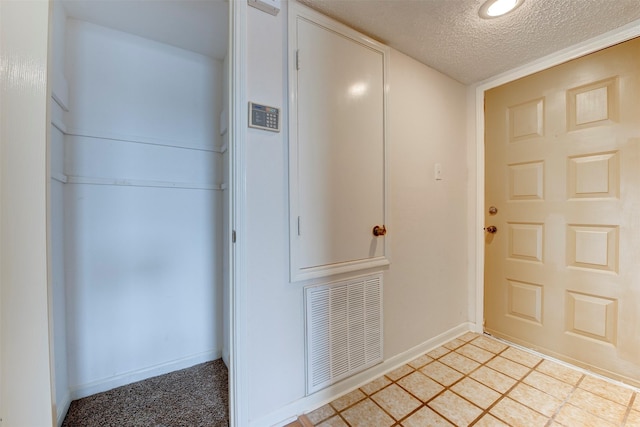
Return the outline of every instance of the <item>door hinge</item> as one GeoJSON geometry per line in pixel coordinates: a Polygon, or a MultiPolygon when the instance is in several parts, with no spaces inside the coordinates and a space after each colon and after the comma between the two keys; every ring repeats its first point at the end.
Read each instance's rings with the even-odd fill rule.
{"type": "Polygon", "coordinates": [[[234,230],[232,230],[232,243],[236,243],[236,231],[234,230]]]}
{"type": "Polygon", "coordinates": [[[296,66],[296,70],[300,70],[300,51],[298,50],[296,50],[295,59],[296,66]]]}
{"type": "Polygon", "coordinates": [[[299,215],[297,218],[297,232],[298,236],[301,236],[301,218],[299,215]]]}

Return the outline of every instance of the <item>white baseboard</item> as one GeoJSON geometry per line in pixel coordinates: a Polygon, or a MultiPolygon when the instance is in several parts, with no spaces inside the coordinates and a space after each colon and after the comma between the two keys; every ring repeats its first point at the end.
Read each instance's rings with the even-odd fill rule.
{"type": "Polygon", "coordinates": [[[249,422],[250,427],[268,427],[283,426],[296,419],[298,415],[310,412],[366,384],[376,378],[399,367],[445,343],[469,331],[475,331],[476,327],[474,323],[465,322],[426,341],[402,353],[392,357],[379,364],[340,382],[310,395],[297,400],[261,418],[249,422]]]}
{"type": "Polygon", "coordinates": [[[56,406],[57,414],[57,427],[61,427],[64,420],[67,414],[72,400],[71,397],[71,393],[67,392],[60,403],[56,406]]]}
{"type": "Polygon", "coordinates": [[[153,366],[148,367],[118,375],[106,378],[100,380],[71,387],[70,394],[72,400],[83,398],[98,393],[110,390],[114,388],[160,375],[187,368],[197,364],[219,359],[221,356],[221,350],[212,350],[153,366]]]}

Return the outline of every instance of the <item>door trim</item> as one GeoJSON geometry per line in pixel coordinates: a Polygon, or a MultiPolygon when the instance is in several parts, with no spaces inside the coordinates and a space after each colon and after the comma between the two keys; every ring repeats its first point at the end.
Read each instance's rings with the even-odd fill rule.
{"type": "Polygon", "coordinates": [[[229,298],[227,302],[230,308],[229,369],[229,427],[239,427],[249,425],[248,394],[246,328],[248,316],[247,314],[246,243],[246,126],[248,113],[246,107],[247,27],[247,2],[237,1],[229,1],[229,8],[229,117],[229,189],[230,193],[229,214],[230,226],[226,237],[229,253],[229,298]]]}
{"type": "Polygon", "coordinates": [[[485,169],[484,132],[485,134],[484,97],[485,91],[571,60],[640,36],[640,19],[629,24],[568,48],[559,51],[538,60],[493,77],[470,88],[470,95],[475,97],[475,117],[469,117],[469,123],[475,122],[476,190],[475,188],[476,204],[475,212],[470,214],[469,223],[475,231],[475,265],[471,267],[475,272],[475,310],[470,306],[470,319],[475,319],[474,331],[480,333],[484,331],[484,241],[484,210],[485,184],[484,179],[485,169]]]}

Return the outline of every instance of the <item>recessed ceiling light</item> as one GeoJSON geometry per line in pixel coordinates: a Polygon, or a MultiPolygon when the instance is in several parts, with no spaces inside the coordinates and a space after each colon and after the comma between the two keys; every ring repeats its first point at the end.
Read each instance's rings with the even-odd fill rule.
{"type": "Polygon", "coordinates": [[[512,11],[518,7],[525,0],[487,0],[482,6],[479,11],[480,17],[487,19],[495,18],[506,14],[512,11]]]}

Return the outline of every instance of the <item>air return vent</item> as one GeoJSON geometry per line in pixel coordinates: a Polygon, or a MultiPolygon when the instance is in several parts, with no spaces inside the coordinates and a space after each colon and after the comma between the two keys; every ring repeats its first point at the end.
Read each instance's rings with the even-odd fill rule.
{"type": "Polygon", "coordinates": [[[307,384],[307,394],[310,394],[378,363],[382,361],[382,274],[378,274],[339,282],[305,288],[306,320],[307,384]]]}

